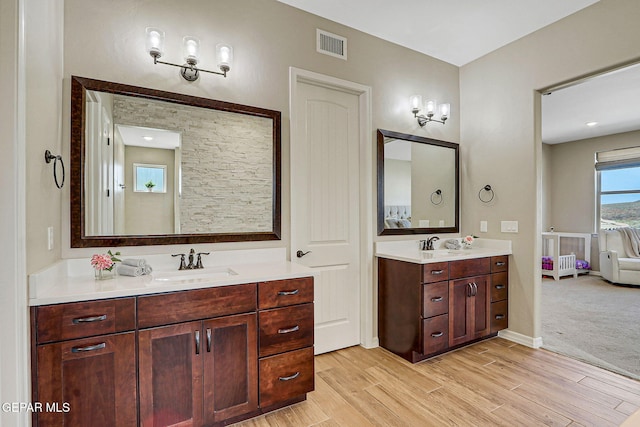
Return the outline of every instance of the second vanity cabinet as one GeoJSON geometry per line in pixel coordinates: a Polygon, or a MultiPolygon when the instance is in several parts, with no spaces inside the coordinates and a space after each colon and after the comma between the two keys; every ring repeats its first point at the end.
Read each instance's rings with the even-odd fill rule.
{"type": "Polygon", "coordinates": [[[186,425],[198,427],[224,425],[254,416],[303,400],[314,387],[313,314],[313,277],[306,277],[91,301],[38,306],[31,309],[33,337],[33,402],[59,402],[61,411],[34,413],[33,426],[165,426],[186,425]],[[67,401],[69,410],[64,413],[62,403],[67,401]]]}
{"type": "Polygon", "coordinates": [[[379,337],[381,346],[414,363],[421,360],[468,343],[497,334],[499,330],[507,327],[508,292],[508,255],[421,264],[385,258],[378,258],[378,315],[379,337]]]}

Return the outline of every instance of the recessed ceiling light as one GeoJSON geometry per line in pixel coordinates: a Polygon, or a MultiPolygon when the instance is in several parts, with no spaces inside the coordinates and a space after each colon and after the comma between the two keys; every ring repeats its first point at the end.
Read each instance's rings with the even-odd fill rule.
{"type": "Polygon", "coordinates": [[[143,139],[146,141],[152,141],[154,138],[150,136],[143,136],[143,139]]]}
{"type": "Polygon", "coordinates": [[[599,123],[595,121],[591,121],[593,122],[587,122],[586,125],[590,127],[596,126],[599,123]]]}

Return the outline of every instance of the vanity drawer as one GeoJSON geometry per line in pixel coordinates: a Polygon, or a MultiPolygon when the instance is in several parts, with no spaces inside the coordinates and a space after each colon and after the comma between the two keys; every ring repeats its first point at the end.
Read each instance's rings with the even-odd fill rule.
{"type": "Polygon", "coordinates": [[[453,261],[449,262],[449,279],[456,279],[466,277],[478,276],[490,273],[491,264],[490,258],[486,258],[480,258],[463,260],[453,261]]]}
{"type": "Polygon", "coordinates": [[[423,265],[422,283],[428,283],[435,282],[444,281],[448,280],[449,276],[449,262],[440,262],[436,263],[428,263],[423,265]]]}
{"type": "Polygon", "coordinates": [[[255,283],[248,284],[233,285],[168,293],[163,294],[142,296],[138,297],[138,328],[145,328],[195,320],[256,311],[257,287],[255,283]]]}
{"type": "Polygon", "coordinates": [[[491,257],[491,271],[492,273],[499,272],[507,272],[508,270],[508,255],[504,255],[502,256],[497,256],[491,257]]]}
{"type": "Polygon", "coordinates": [[[314,390],[314,356],[313,347],[309,347],[303,349],[261,359],[259,363],[260,393],[260,406],[263,408],[304,394],[314,390]]]}
{"type": "Polygon", "coordinates": [[[491,301],[494,302],[503,300],[507,299],[508,295],[508,273],[504,272],[505,273],[495,273],[491,275],[491,301]]]}
{"type": "Polygon", "coordinates": [[[448,282],[446,282],[431,283],[423,285],[423,292],[422,317],[426,318],[448,313],[449,298],[448,295],[448,282]]]}
{"type": "Polygon", "coordinates": [[[313,277],[300,278],[265,282],[258,283],[258,305],[259,309],[266,309],[311,302],[314,300],[313,277]]]}
{"type": "Polygon", "coordinates": [[[300,305],[263,311],[259,312],[259,356],[262,357],[297,349],[313,345],[314,341],[314,307],[312,303],[300,305]]]}
{"type": "Polygon", "coordinates": [[[423,345],[422,353],[426,355],[444,350],[448,347],[449,341],[449,335],[448,331],[449,325],[449,318],[448,314],[438,316],[424,319],[422,323],[423,345]]]}
{"type": "Polygon", "coordinates": [[[496,333],[500,330],[508,328],[508,302],[509,301],[505,300],[497,302],[491,303],[491,323],[490,329],[492,334],[496,333]]]}
{"type": "Polygon", "coordinates": [[[135,329],[135,298],[124,298],[120,299],[113,299],[59,304],[55,305],[40,306],[36,307],[36,343],[41,343],[59,341],[127,331],[135,329]]]}

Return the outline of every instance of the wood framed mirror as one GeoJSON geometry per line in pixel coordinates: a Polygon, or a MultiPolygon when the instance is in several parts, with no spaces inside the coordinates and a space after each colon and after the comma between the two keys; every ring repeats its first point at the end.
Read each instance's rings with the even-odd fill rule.
{"type": "Polygon", "coordinates": [[[378,235],[396,235],[446,233],[458,233],[460,228],[459,221],[459,144],[412,135],[377,129],[377,215],[378,235]]]}
{"type": "Polygon", "coordinates": [[[104,247],[274,240],[281,239],[281,113],[277,111],[92,79],[71,76],[70,216],[71,247],[104,247]]]}

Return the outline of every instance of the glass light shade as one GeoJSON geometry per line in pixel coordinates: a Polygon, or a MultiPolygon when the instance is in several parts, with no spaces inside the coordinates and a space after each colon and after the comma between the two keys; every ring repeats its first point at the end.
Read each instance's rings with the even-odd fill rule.
{"type": "Polygon", "coordinates": [[[185,60],[188,64],[193,65],[197,64],[199,60],[199,40],[196,38],[187,36],[183,38],[183,55],[185,60]]]}
{"type": "Polygon", "coordinates": [[[450,105],[449,103],[439,104],[439,108],[441,119],[442,120],[446,119],[450,117],[450,105]]]}
{"type": "Polygon", "coordinates": [[[146,49],[148,53],[152,56],[157,57],[161,57],[163,53],[164,47],[164,43],[165,35],[164,31],[157,28],[147,27],[146,30],[146,49]]]}
{"type": "Polygon", "coordinates": [[[231,67],[233,60],[233,48],[226,44],[216,44],[216,61],[219,68],[223,71],[229,71],[231,67]]]}
{"type": "Polygon", "coordinates": [[[414,95],[410,97],[410,104],[412,113],[416,114],[421,110],[422,106],[422,96],[420,95],[414,95]]]}
{"type": "Polygon", "coordinates": [[[425,102],[425,114],[429,116],[433,115],[436,112],[437,104],[436,100],[430,99],[425,102]]]}

